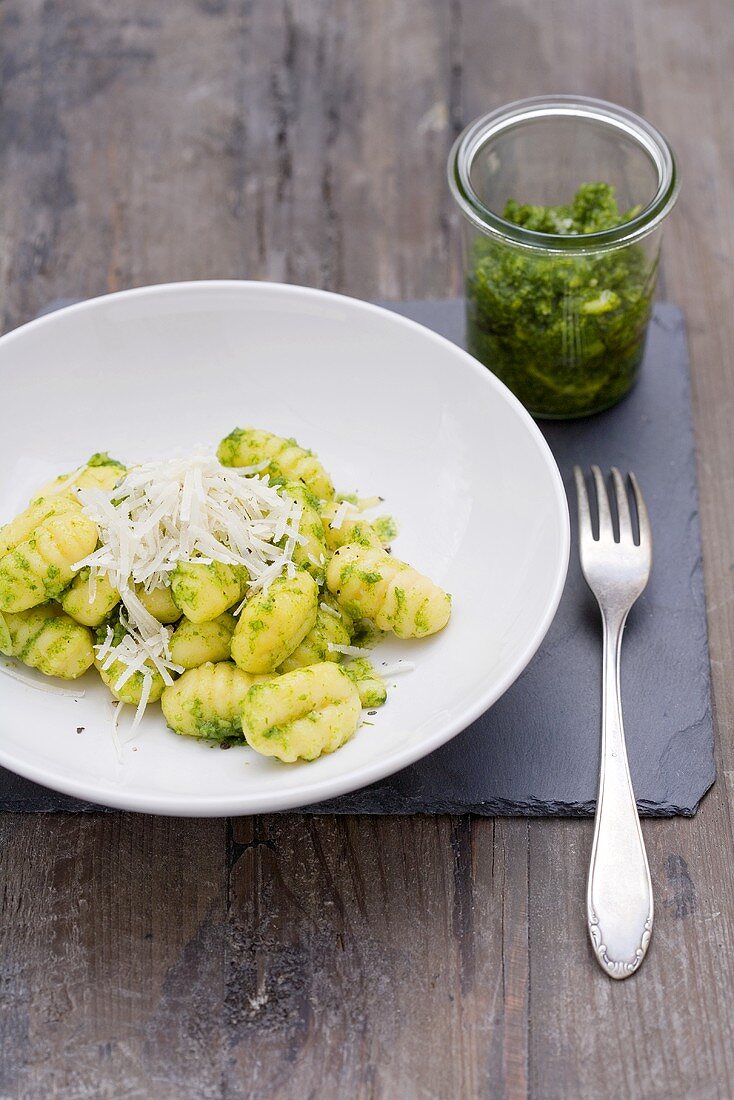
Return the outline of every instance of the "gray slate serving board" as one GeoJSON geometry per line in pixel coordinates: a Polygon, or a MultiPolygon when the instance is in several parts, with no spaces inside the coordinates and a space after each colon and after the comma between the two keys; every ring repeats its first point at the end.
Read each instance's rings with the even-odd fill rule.
{"type": "MultiPolygon", "coordinates": [[[[595,417],[572,422],[540,423],[570,491],[573,463],[634,470],[639,477],[651,516],[655,540],[654,567],[651,583],[631,613],[623,647],[622,682],[630,763],[641,812],[652,816],[692,815],[714,779],[710,681],[685,327],[680,309],[663,303],[655,308],[641,381],[618,407],[595,417]]],[[[566,589],[558,613],[543,645],[523,675],[491,710],[442,749],[400,773],[360,791],[309,808],[306,812],[387,814],[471,812],[484,815],[587,815],[593,811],[599,750],[601,639],[598,613],[581,575],[575,548],[575,515],[572,507],[572,556],[566,589]]],[[[57,794],[0,769],[0,809],[24,811],[92,810],[98,808],[57,794]]],[[[463,342],[463,308],[459,300],[384,304],[459,343],[463,342]]]]}

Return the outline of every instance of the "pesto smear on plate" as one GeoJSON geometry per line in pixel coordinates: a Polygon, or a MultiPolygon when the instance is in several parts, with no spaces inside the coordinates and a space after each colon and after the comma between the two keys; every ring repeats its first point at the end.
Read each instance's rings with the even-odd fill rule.
{"type": "MultiPolygon", "coordinates": [[[[476,239],[467,282],[467,338],[469,351],[494,372],[535,416],[564,418],[584,415],[610,407],[625,395],[635,381],[643,355],[657,268],[639,244],[586,253],[550,253],[482,237],[476,239]]],[[[613,187],[603,182],[583,183],[569,205],[551,206],[522,205],[510,199],[503,210],[504,219],[535,232],[567,236],[605,231],[632,219],[639,211],[638,206],[620,215],[613,187]]]]}

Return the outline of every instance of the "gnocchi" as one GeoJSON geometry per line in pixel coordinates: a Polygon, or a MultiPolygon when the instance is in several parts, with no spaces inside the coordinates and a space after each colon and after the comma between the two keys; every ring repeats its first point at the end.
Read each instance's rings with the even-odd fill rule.
{"type": "Polygon", "coordinates": [[[0,637],[3,642],[2,650],[6,655],[15,657],[23,663],[47,675],[69,680],[77,679],[91,667],[94,659],[93,641],[91,631],[71,618],[55,603],[47,603],[16,613],[0,613],[0,637]]]}
{"type": "Polygon", "coordinates": [[[4,557],[12,548],[28,538],[39,524],[59,506],[64,509],[69,505],[68,501],[61,502],[44,497],[39,497],[30,504],[26,509],[4,526],[0,528],[0,560],[4,557]]]}
{"type": "Polygon", "coordinates": [[[398,531],[391,517],[367,518],[381,498],[336,497],[332,480],[317,456],[294,441],[256,428],[236,429],[220,441],[216,456],[209,451],[127,467],[102,452],[41,488],[21,514],[0,529],[0,652],[50,675],[74,680],[93,665],[115,700],[135,707],[134,727],[149,703],[159,702],[169,728],[182,736],[226,744],[246,744],[256,752],[286,763],[313,760],[344,745],[358,729],[362,708],[379,708],[388,698],[385,683],[365,655],[384,630],[403,638],[424,637],[443,629],[451,613],[450,596],[436,584],[385,550],[398,531]]]}
{"type": "Polygon", "coordinates": [[[329,589],[349,614],[370,618],[379,629],[392,632],[401,638],[423,637],[437,632],[447,625],[451,611],[451,597],[435,584],[412,567],[394,558],[381,548],[366,548],[356,544],[347,544],[335,552],[327,568],[326,580],[329,589]]]}
{"type": "Polygon", "coordinates": [[[162,710],[168,726],[176,733],[190,737],[212,740],[243,740],[240,711],[250,687],[264,678],[248,674],[228,660],[216,663],[208,662],[184,672],[174,684],[164,689],[161,699],[162,710]]]}
{"type": "Polygon", "coordinates": [[[106,575],[101,575],[92,581],[88,567],[80,571],[59,599],[62,609],[76,621],[88,627],[97,627],[105,621],[120,602],[120,594],[106,575]]]}
{"type": "MultiPolygon", "coordinates": [[[[16,542],[14,532],[5,538],[13,540],[0,559],[0,610],[15,612],[26,610],[58,597],[75,577],[74,564],[92,552],[97,544],[98,533],[96,525],[83,513],[75,501],[62,497],[55,500],[51,497],[47,506],[34,513],[30,528],[16,542]]],[[[18,530],[27,526],[23,523],[18,530]]]]}
{"type": "MultiPolygon", "coordinates": [[[[104,655],[104,649],[98,648],[94,654],[94,664],[102,680],[114,698],[120,702],[137,707],[143,697],[143,693],[147,690],[149,703],[160,699],[165,685],[162,675],[152,662],[146,660],[142,670],[137,670],[130,674],[130,668],[121,660],[110,659],[104,655]]],[[[125,640],[127,633],[122,622],[118,619],[111,628],[114,642],[118,644],[125,640]]],[[[103,641],[101,628],[98,632],[99,642],[103,641]]]]}
{"type": "MultiPolygon", "coordinates": [[[[95,665],[102,680],[114,698],[120,702],[137,707],[141,702],[146,684],[145,673],[137,671],[122,683],[118,683],[126,672],[126,666],[119,661],[113,662],[109,667],[105,668],[102,663],[95,659],[95,665]]],[[[150,665],[146,665],[150,675],[150,686],[148,694],[148,702],[155,702],[161,698],[165,685],[164,681],[160,673],[150,665]]]]}
{"type": "Polygon", "coordinates": [[[319,607],[314,625],[301,642],[280,666],[280,671],[284,672],[325,661],[340,661],[340,653],[335,647],[349,645],[351,639],[349,631],[342,620],[319,607]]]}
{"type": "Polygon", "coordinates": [[[72,489],[85,488],[97,488],[110,492],[125,473],[125,466],[105,453],[96,453],[78,470],[61,475],[46,485],[39,491],[37,499],[42,498],[72,489]]]}
{"type": "Polygon", "coordinates": [[[177,626],[170,640],[170,651],[173,662],[185,669],[192,669],[209,662],[218,662],[227,660],[231,654],[231,641],[237,621],[232,614],[226,612],[217,618],[205,623],[197,624],[185,619],[177,626]]]}
{"type": "Polygon", "coordinates": [[[292,578],[282,576],[274,580],[267,591],[258,591],[249,599],[242,610],[232,638],[231,647],[232,658],[239,667],[248,672],[261,673],[273,671],[299,646],[316,622],[318,605],[318,588],[311,575],[303,570],[297,570],[292,578]]]}
{"type": "Polygon", "coordinates": [[[169,624],[176,623],[182,616],[182,612],[174,599],[171,586],[159,586],[147,592],[143,585],[135,585],[134,591],[146,610],[151,615],[159,622],[163,624],[169,624]]]}
{"type": "Polygon", "coordinates": [[[265,462],[269,474],[288,480],[299,479],[321,500],[331,500],[334,495],[334,487],[330,477],[317,457],[310,451],[303,448],[293,439],[286,439],[266,431],[252,428],[242,429],[236,428],[219,443],[218,456],[223,465],[239,467],[256,467],[265,462]]]}
{"type": "Polygon", "coordinates": [[[195,560],[188,562],[180,562],[173,571],[171,577],[171,591],[174,602],[187,619],[194,623],[211,622],[243,597],[245,585],[245,578],[240,567],[216,561],[204,563],[195,560]]]}
{"type": "Polygon", "coordinates": [[[380,549],[383,544],[378,532],[364,517],[348,515],[344,516],[338,526],[332,526],[339,511],[339,505],[331,503],[324,506],[322,510],[322,525],[325,539],[328,549],[333,551],[349,543],[357,544],[365,548],[375,547],[380,549]]]}
{"type": "Polygon", "coordinates": [[[321,755],[335,751],[353,736],[357,728],[361,713],[361,704],[357,687],[338,665],[326,662],[288,672],[272,681],[255,685],[248,690],[241,709],[242,728],[248,745],[263,755],[276,757],[282,761],[292,763],[299,759],[312,761],[321,755]]]}
{"type": "Polygon", "coordinates": [[[360,658],[350,662],[343,667],[346,674],[356,686],[360,697],[361,703],[364,708],[374,708],[383,705],[387,698],[387,691],[384,681],[376,672],[368,659],[360,658]]]}

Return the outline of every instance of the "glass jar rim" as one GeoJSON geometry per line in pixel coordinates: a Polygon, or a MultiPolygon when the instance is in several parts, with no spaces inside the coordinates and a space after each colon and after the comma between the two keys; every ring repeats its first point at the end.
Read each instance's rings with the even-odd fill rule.
{"type": "Polygon", "coordinates": [[[623,246],[649,235],[670,212],[678,196],[680,184],[675,156],[667,140],[657,128],[631,111],[603,100],[574,95],[532,97],[511,102],[484,115],[469,124],[455,141],[448,159],[449,187],[462,213],[481,231],[530,249],[565,252],[588,252],[623,246]],[[524,122],[555,117],[575,117],[582,121],[600,122],[618,130],[634,140],[648,155],[657,171],[658,187],[650,202],[630,220],[610,229],[586,234],[567,235],[547,233],[528,229],[506,220],[483,203],[471,183],[471,170],[475,156],[493,138],[524,122]]]}

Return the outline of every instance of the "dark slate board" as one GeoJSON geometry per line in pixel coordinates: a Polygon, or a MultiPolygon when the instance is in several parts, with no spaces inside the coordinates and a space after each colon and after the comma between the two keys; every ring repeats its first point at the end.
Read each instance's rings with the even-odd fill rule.
{"type": "MultiPolygon", "coordinates": [[[[640,811],[651,816],[692,815],[715,778],[708,653],[685,327],[680,309],[664,303],[655,308],[642,377],[632,394],[614,409],[585,421],[540,423],[570,491],[573,463],[634,470],[641,483],[651,516],[655,540],[654,569],[650,583],[630,615],[623,648],[623,697],[630,762],[640,811]]],[[[572,506],[572,554],[567,585],[559,611],[542,647],[523,675],[494,707],[462,734],[424,760],[387,779],[355,793],[308,808],[306,812],[387,814],[471,812],[484,815],[587,815],[593,811],[599,751],[601,636],[598,612],[580,573],[575,544],[575,510],[572,506]]],[[[0,809],[27,811],[97,810],[0,770],[0,809]]],[[[384,304],[461,344],[463,336],[463,309],[459,301],[384,304]]]]}

